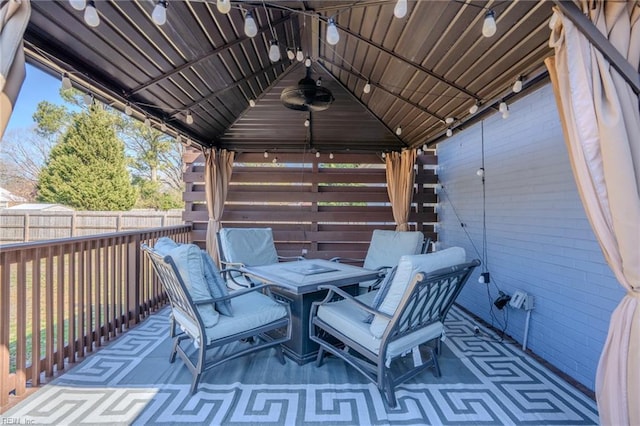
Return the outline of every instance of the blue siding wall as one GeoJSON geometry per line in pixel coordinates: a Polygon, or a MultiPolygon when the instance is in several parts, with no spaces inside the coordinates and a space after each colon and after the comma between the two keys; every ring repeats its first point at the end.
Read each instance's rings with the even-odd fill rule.
{"type": "MultiPolygon", "coordinates": [[[[483,120],[484,137],[487,263],[483,266],[492,274],[489,286],[478,282],[479,271],[470,279],[457,302],[500,329],[507,313],[507,333],[522,343],[525,331],[526,311],[509,308],[499,311],[493,308],[493,319],[490,309],[499,289],[510,295],[516,290],[522,290],[534,296],[535,304],[529,328],[527,347],[547,361],[589,388],[594,389],[596,369],[608,328],[610,315],[624,293],[607,265],[584,212],[571,170],[551,86],[547,85],[510,106],[510,117],[504,120],[499,112],[483,120]]],[[[466,249],[468,258],[482,258],[483,244],[483,194],[482,179],[475,173],[482,163],[482,125],[477,124],[456,134],[438,145],[439,179],[443,187],[439,201],[439,247],[461,246],[466,249]]]]}

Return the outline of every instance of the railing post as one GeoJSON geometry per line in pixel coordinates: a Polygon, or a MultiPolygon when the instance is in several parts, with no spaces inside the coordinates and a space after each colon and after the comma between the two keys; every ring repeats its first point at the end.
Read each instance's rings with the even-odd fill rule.
{"type": "Polygon", "coordinates": [[[23,222],[24,220],[23,237],[23,242],[29,242],[30,230],[30,222],[29,224],[30,218],[30,214],[26,213],[25,212],[23,222]]]}
{"type": "Polygon", "coordinates": [[[137,324],[140,320],[141,316],[140,307],[140,259],[139,255],[140,239],[140,235],[135,235],[132,241],[128,244],[127,265],[127,281],[126,286],[128,294],[129,325],[137,324]]]}

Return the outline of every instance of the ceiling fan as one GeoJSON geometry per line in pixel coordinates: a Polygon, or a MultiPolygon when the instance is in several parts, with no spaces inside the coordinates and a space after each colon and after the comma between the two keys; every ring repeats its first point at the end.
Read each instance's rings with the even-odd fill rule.
{"type": "Polygon", "coordinates": [[[306,76],[299,81],[297,86],[287,87],[282,92],[280,98],[285,107],[296,110],[303,111],[322,111],[327,109],[333,102],[334,98],[330,90],[322,86],[315,80],[311,76],[311,67],[307,67],[306,72],[306,76]]]}

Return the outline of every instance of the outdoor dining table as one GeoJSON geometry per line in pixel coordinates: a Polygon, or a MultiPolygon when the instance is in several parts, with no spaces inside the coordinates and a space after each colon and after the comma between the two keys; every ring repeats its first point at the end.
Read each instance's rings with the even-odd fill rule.
{"type": "Polygon", "coordinates": [[[265,283],[275,284],[272,291],[275,296],[290,303],[292,319],[292,336],[290,341],[283,345],[283,349],[286,355],[301,365],[311,361],[316,357],[319,346],[309,339],[309,315],[312,302],[323,299],[328,291],[317,289],[322,285],[335,285],[353,295],[357,295],[359,282],[368,281],[377,278],[380,272],[352,265],[320,259],[306,259],[292,262],[283,262],[260,266],[249,266],[241,268],[243,272],[265,283]]]}

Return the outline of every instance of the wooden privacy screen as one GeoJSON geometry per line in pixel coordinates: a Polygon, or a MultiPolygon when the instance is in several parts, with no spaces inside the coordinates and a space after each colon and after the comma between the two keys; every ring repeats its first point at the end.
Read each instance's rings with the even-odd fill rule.
{"type": "MultiPolygon", "coordinates": [[[[396,229],[387,192],[384,159],[374,154],[337,153],[331,160],[328,153],[322,153],[318,159],[314,153],[269,153],[267,158],[261,153],[236,154],[234,168],[222,222],[223,227],[273,227],[278,253],[284,256],[301,255],[305,249],[309,258],[330,258],[336,256],[361,258],[366,253],[373,229],[396,229]]],[[[437,158],[432,150],[418,157],[416,172],[416,184],[409,221],[411,230],[417,229],[436,241],[433,224],[438,220],[433,207],[438,200],[434,190],[437,179],[435,172],[437,158]]],[[[184,222],[193,226],[193,241],[204,247],[205,235],[208,217],[204,190],[204,156],[196,152],[185,154],[186,171],[184,177],[186,187],[184,194],[185,205],[184,222]]]]}

